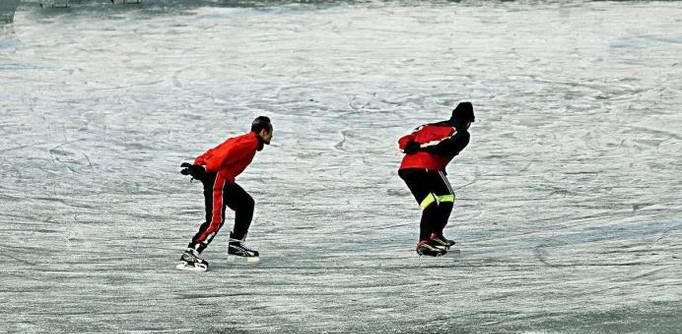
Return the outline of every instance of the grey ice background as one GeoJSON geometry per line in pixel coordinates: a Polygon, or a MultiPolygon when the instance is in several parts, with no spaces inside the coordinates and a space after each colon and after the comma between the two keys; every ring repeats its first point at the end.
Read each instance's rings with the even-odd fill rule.
{"type": "Polygon", "coordinates": [[[38,8],[36,3],[22,3],[12,24],[1,27],[0,39],[0,251],[4,264],[0,276],[1,333],[205,333],[682,333],[682,184],[680,174],[682,159],[682,2],[328,2],[148,3],[141,7],[86,3],[64,10],[38,8]],[[228,137],[245,132],[251,119],[265,113],[275,123],[275,138],[238,180],[258,202],[249,242],[264,254],[259,266],[227,264],[224,253],[229,223],[205,253],[212,270],[203,274],[177,272],[173,266],[203,217],[200,187],[178,174],[178,165],[228,137]],[[452,107],[461,100],[473,101],[477,114],[470,145],[447,169],[458,198],[447,234],[458,241],[461,255],[436,260],[414,255],[419,211],[396,172],[401,157],[395,140],[419,124],[447,118],[452,107]]]}

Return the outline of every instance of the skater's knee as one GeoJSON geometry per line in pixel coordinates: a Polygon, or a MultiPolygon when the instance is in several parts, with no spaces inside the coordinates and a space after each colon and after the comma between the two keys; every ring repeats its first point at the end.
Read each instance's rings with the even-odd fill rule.
{"type": "Polygon", "coordinates": [[[245,209],[249,210],[253,210],[255,206],[255,200],[249,195],[248,195],[244,197],[244,198],[241,206],[245,209]]]}
{"type": "Polygon", "coordinates": [[[425,198],[421,200],[420,205],[422,211],[425,210],[435,203],[437,202],[437,198],[435,194],[431,193],[428,193],[425,198]]]}
{"type": "Polygon", "coordinates": [[[420,206],[423,211],[431,207],[432,205],[441,206],[453,205],[456,199],[454,194],[438,195],[434,193],[430,193],[420,202],[420,206]]]}
{"type": "Polygon", "coordinates": [[[253,211],[255,206],[255,201],[248,193],[243,193],[233,197],[226,197],[226,203],[233,211],[238,212],[244,212],[253,211]]]}

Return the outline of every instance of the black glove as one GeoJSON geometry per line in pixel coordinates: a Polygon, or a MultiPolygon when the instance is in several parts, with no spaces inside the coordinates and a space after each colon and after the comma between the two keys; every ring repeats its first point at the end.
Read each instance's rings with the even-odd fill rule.
{"type": "Polygon", "coordinates": [[[200,180],[202,180],[206,173],[205,169],[203,166],[191,164],[186,162],[185,162],[181,164],[182,169],[181,169],[180,173],[184,175],[190,175],[194,178],[200,180]]]}
{"type": "Polygon", "coordinates": [[[420,148],[420,144],[416,143],[418,142],[411,141],[409,142],[408,142],[403,151],[407,154],[411,154],[417,152],[420,148]]]}

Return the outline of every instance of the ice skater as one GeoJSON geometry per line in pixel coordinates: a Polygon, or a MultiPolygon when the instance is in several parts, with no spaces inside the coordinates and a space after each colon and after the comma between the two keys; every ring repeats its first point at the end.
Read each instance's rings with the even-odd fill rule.
{"type": "Polygon", "coordinates": [[[230,138],[196,158],[193,164],[183,163],[181,173],[202,181],[205,201],[205,221],[200,227],[182,255],[178,269],[203,271],[208,270],[208,263],[200,257],[201,252],[209,245],[221,228],[224,222],[226,205],[235,212],[235,220],[228,244],[228,255],[257,259],[259,255],[258,251],[247,248],[244,244],[253,216],[255,202],[251,196],[240,186],[235,182],[235,178],[251,163],[257,151],[261,151],[265,145],[269,145],[273,134],[273,129],[270,119],[264,116],[258,116],[252,123],[250,132],[239,136],[230,138]]]}
{"type": "Polygon", "coordinates": [[[446,254],[448,249],[456,243],[448,239],[444,236],[443,231],[448,222],[455,199],[455,194],[447,178],[445,169],[449,162],[468,145],[470,138],[468,130],[471,124],[475,119],[472,104],[468,102],[461,102],[453,111],[449,120],[423,125],[417,128],[410,134],[399,139],[399,147],[405,154],[398,172],[414,196],[421,209],[420,233],[416,251],[419,255],[438,256],[446,254]]]}

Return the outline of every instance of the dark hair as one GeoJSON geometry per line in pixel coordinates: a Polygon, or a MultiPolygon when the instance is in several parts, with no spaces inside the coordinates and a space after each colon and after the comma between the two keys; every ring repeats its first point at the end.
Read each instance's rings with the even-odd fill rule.
{"type": "Polygon", "coordinates": [[[258,133],[262,130],[264,129],[268,131],[269,132],[271,132],[273,128],[270,119],[266,116],[257,116],[253,121],[251,127],[251,131],[254,132],[258,133]]]}

